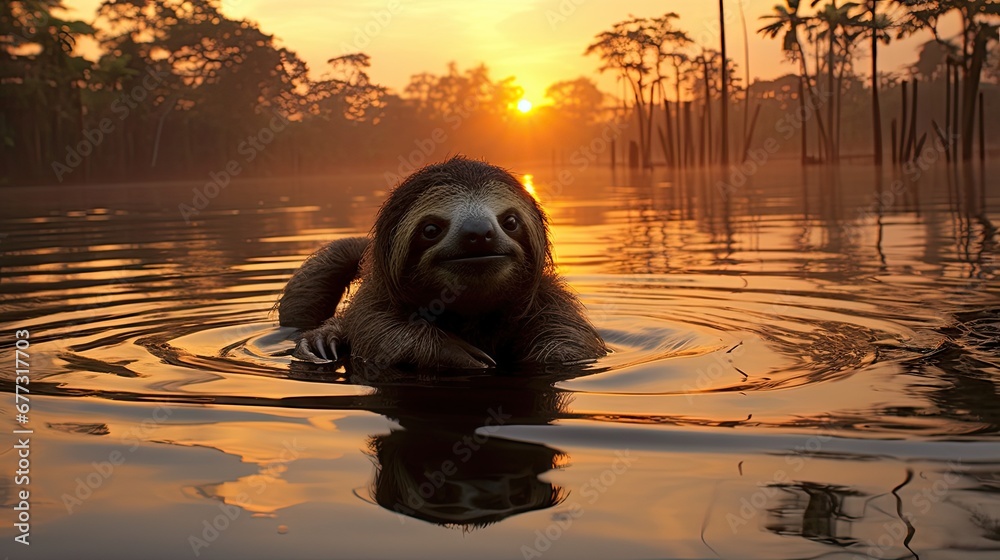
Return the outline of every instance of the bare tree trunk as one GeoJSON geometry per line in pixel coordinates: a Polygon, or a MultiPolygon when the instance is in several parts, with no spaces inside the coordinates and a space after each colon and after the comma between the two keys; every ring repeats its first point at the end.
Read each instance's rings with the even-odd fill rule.
{"type": "MultiPolygon", "coordinates": [[[[877,52],[878,38],[877,29],[871,29],[872,81],[873,128],[874,156],[874,164],[880,167],[883,163],[882,144],[881,114],[878,93],[877,52]]],[[[875,21],[875,3],[871,3],[871,14],[873,26],[875,21]]]]}
{"type": "Polygon", "coordinates": [[[986,54],[987,32],[984,28],[977,35],[974,43],[970,67],[965,76],[962,122],[963,126],[962,133],[963,161],[972,161],[976,102],[978,96],[982,69],[986,54]]]}
{"type": "Polygon", "coordinates": [[[962,127],[959,121],[960,101],[960,68],[964,67],[958,63],[953,66],[954,78],[953,82],[952,109],[952,116],[953,130],[949,138],[950,148],[953,155],[953,161],[959,161],[959,154],[958,139],[962,132],[962,127]]]}
{"type": "Polygon", "coordinates": [[[729,90],[727,66],[727,54],[725,34],[724,1],[719,0],[720,35],[721,51],[721,106],[722,110],[721,115],[721,138],[722,144],[721,163],[727,166],[729,162],[728,129],[728,102],[729,90]]]}
{"type": "Polygon", "coordinates": [[[677,160],[680,168],[685,166],[683,134],[682,113],[682,104],[680,94],[680,65],[675,59],[674,63],[675,75],[675,95],[676,109],[677,139],[677,160]]]}
{"type": "Polygon", "coordinates": [[[808,145],[807,124],[808,120],[806,119],[804,87],[803,80],[806,79],[800,75],[799,84],[799,90],[798,95],[800,103],[800,113],[802,117],[802,125],[800,129],[801,137],[801,148],[800,152],[801,158],[801,162],[804,166],[808,161],[808,145]]]}
{"type": "Polygon", "coordinates": [[[893,155],[894,160],[901,162],[905,161],[905,143],[908,136],[908,125],[909,121],[908,116],[908,81],[904,80],[901,84],[901,118],[899,122],[900,129],[899,142],[894,149],[898,148],[898,152],[893,155]]]}
{"type": "Polygon", "coordinates": [[[711,91],[709,76],[710,70],[710,66],[706,58],[703,62],[703,71],[705,90],[705,107],[707,114],[708,127],[707,130],[708,152],[708,163],[714,163],[713,152],[714,143],[712,136],[712,125],[713,123],[711,107],[712,102],[710,93],[711,91]]]}
{"type": "Polygon", "coordinates": [[[806,54],[797,36],[795,38],[796,46],[800,55],[801,69],[806,89],[810,96],[810,99],[814,109],[813,114],[815,117],[818,129],[818,135],[821,144],[820,149],[820,154],[822,154],[822,150],[828,146],[828,138],[824,124],[822,114],[820,110],[822,105],[820,102],[812,85],[807,65],[806,54]]]}
{"type": "Polygon", "coordinates": [[[661,95],[663,102],[665,125],[665,134],[666,138],[665,147],[668,164],[672,167],[678,167],[678,162],[674,150],[674,138],[670,103],[666,95],[665,90],[661,82],[659,86],[661,90],[661,95]]]}
{"type": "Polygon", "coordinates": [[[918,79],[914,78],[911,97],[912,107],[911,105],[910,116],[911,120],[908,128],[909,136],[906,140],[906,144],[904,154],[905,161],[912,161],[914,158],[913,153],[913,149],[916,143],[916,130],[917,120],[918,98],[918,79]]]}
{"type": "Polygon", "coordinates": [[[984,124],[985,126],[984,111],[984,94],[981,90],[979,93],[979,110],[978,114],[979,120],[979,156],[980,162],[985,162],[985,131],[984,124]]]}
{"type": "Polygon", "coordinates": [[[951,127],[952,81],[952,61],[950,55],[946,60],[945,101],[945,116],[944,141],[946,160],[952,162],[951,141],[951,127]]]}
{"type": "MultiPolygon", "coordinates": [[[[837,162],[837,157],[838,147],[835,142],[836,132],[836,124],[834,120],[834,105],[840,93],[834,89],[834,51],[835,25],[831,23],[828,28],[828,33],[829,37],[827,59],[827,87],[829,90],[829,98],[827,108],[827,121],[829,128],[829,136],[830,144],[829,148],[830,161],[837,162]]],[[[836,8],[836,1],[833,1],[833,7],[836,8]]]]}
{"type": "Polygon", "coordinates": [[[750,67],[749,44],[745,13],[743,6],[744,2],[739,2],[741,20],[743,31],[743,39],[745,55],[745,91],[743,123],[743,136],[746,142],[743,147],[743,159],[744,161],[749,150],[749,143],[750,134],[748,131],[748,120],[750,116],[750,67]]]}

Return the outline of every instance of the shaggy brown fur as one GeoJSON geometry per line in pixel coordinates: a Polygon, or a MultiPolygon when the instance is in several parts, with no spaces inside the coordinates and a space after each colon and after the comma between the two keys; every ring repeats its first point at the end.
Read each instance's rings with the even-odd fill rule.
{"type": "Polygon", "coordinates": [[[308,259],[289,281],[278,304],[280,324],[311,330],[301,336],[295,356],[314,361],[341,360],[349,351],[352,357],[387,366],[478,368],[529,363],[569,363],[592,360],[608,353],[605,344],[585,317],[582,306],[555,274],[548,238],[546,216],[535,200],[509,172],[486,163],[458,157],[422,168],[399,184],[380,209],[370,238],[350,238],[332,242],[308,259]],[[350,282],[359,275],[361,283],[349,304],[334,313],[350,282]]]}

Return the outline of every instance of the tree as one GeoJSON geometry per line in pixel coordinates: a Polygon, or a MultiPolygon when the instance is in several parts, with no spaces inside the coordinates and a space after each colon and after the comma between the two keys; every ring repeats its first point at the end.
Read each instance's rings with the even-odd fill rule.
{"type": "MultiPolygon", "coordinates": [[[[721,156],[723,165],[728,165],[729,161],[728,116],[729,88],[727,66],[724,62],[720,67],[721,91],[721,119],[722,149],[721,156]]],[[[719,0],[720,38],[720,47],[721,57],[723,61],[728,60],[727,55],[725,31],[724,0],[719,0]]]]}
{"type": "Polygon", "coordinates": [[[874,165],[883,165],[883,149],[881,111],[879,97],[878,72],[878,43],[888,44],[891,38],[889,31],[895,24],[888,13],[878,10],[878,0],[867,0],[862,5],[863,11],[852,19],[852,24],[860,29],[870,38],[871,60],[872,119],[874,154],[874,165]]]}
{"type": "Polygon", "coordinates": [[[50,162],[60,161],[67,157],[66,147],[77,143],[80,138],[84,113],[83,90],[92,62],[72,53],[77,37],[92,35],[95,30],[87,23],[57,18],[52,12],[63,7],[59,0],[13,0],[0,4],[0,78],[0,95],[4,100],[0,113],[0,160],[5,170],[1,179],[11,179],[31,168],[48,170],[50,162]]]}
{"type": "Polygon", "coordinates": [[[649,31],[650,25],[648,18],[633,18],[628,20],[614,24],[610,30],[598,34],[595,41],[586,48],[585,55],[597,54],[603,62],[600,71],[617,71],[621,78],[630,86],[634,102],[634,109],[639,127],[640,149],[643,167],[649,167],[649,151],[647,146],[646,119],[646,109],[653,94],[649,89],[649,101],[646,96],[647,85],[656,62],[649,59],[650,48],[652,44],[649,31]]]}
{"type": "MultiPolygon", "coordinates": [[[[277,111],[287,115],[301,112],[307,103],[302,94],[310,88],[305,65],[293,52],[276,46],[273,38],[248,21],[228,19],[219,11],[217,2],[210,0],[104,0],[99,9],[100,41],[103,48],[115,57],[128,55],[130,67],[137,72],[135,78],[122,84],[124,91],[148,90],[132,111],[143,118],[128,118],[123,125],[129,140],[120,144],[122,150],[143,150],[121,159],[145,166],[156,165],[161,135],[177,134],[181,142],[167,143],[187,165],[201,164],[210,168],[235,156],[242,141],[266,127],[277,111]],[[143,81],[150,70],[162,76],[154,87],[148,88],[143,81]]],[[[266,159],[278,159],[274,150],[267,150],[262,158],[254,157],[254,166],[266,159]]]]}
{"type": "Polygon", "coordinates": [[[368,119],[377,122],[385,105],[386,88],[372,83],[367,73],[370,63],[370,57],[362,53],[352,53],[327,60],[334,72],[334,76],[313,85],[313,89],[321,93],[321,97],[332,99],[339,108],[338,112],[350,121],[364,121],[368,119]]]}
{"type": "MultiPolygon", "coordinates": [[[[826,62],[826,85],[832,102],[827,102],[827,120],[830,142],[828,153],[831,162],[836,162],[839,158],[839,119],[834,110],[840,106],[842,74],[846,61],[850,43],[842,40],[848,33],[846,27],[850,20],[849,12],[858,5],[854,3],[847,3],[838,7],[836,0],[832,0],[813,16],[826,28],[818,35],[819,40],[826,39],[827,43],[826,62]],[[841,68],[840,76],[835,76],[838,59],[836,51],[837,47],[842,47],[841,68]]],[[[812,0],[811,7],[816,6],[820,0],[812,0]]]]}
{"type": "Polygon", "coordinates": [[[561,81],[554,83],[546,89],[545,96],[553,102],[554,107],[560,114],[573,121],[589,124],[601,118],[606,95],[600,91],[594,81],[585,77],[580,77],[574,80],[561,81]]]}
{"type": "MultiPolygon", "coordinates": [[[[595,41],[586,48],[585,55],[596,54],[604,61],[600,71],[617,71],[619,75],[630,87],[634,103],[634,109],[639,127],[640,151],[643,167],[651,167],[651,152],[652,122],[657,94],[662,94],[665,77],[662,64],[666,61],[673,59],[677,70],[676,58],[683,55],[682,51],[691,41],[687,34],[673,25],[679,16],[675,13],[668,13],[656,18],[633,18],[614,24],[610,30],[598,34],[595,41]]],[[[677,88],[679,104],[679,82],[677,88]]]]}
{"type": "Polygon", "coordinates": [[[515,79],[511,76],[495,82],[491,78],[488,67],[482,64],[460,72],[455,61],[448,64],[448,73],[440,76],[429,73],[422,73],[411,76],[410,82],[404,90],[407,100],[426,118],[436,121],[459,118],[463,120],[473,114],[493,117],[501,120],[506,118],[511,108],[523,95],[523,89],[515,83],[515,79]]]}
{"type": "MultiPolygon", "coordinates": [[[[770,39],[782,34],[783,50],[794,60],[798,60],[800,64],[800,107],[804,116],[806,113],[804,96],[807,91],[814,109],[814,114],[820,133],[821,141],[828,145],[822,116],[819,112],[820,103],[812,85],[805,53],[798,35],[799,28],[807,24],[807,19],[799,14],[800,0],[786,0],[786,5],[775,5],[773,14],[762,16],[761,19],[772,22],[757,31],[770,39]]],[[[806,141],[806,127],[803,121],[802,134],[802,160],[804,164],[807,160],[806,141]]]]}
{"type": "Polygon", "coordinates": [[[911,72],[916,76],[928,81],[937,79],[944,76],[947,61],[950,56],[953,59],[958,57],[958,49],[953,45],[941,42],[932,39],[921,45],[917,61],[911,67],[911,72]]]}
{"type": "Polygon", "coordinates": [[[909,10],[900,27],[899,36],[907,36],[919,30],[930,30],[936,40],[958,50],[960,54],[957,63],[962,71],[962,89],[960,129],[963,160],[968,161],[972,159],[976,109],[982,72],[987,56],[987,45],[997,40],[997,32],[1000,25],[1000,0],[953,0],[939,1],[911,0],[896,0],[897,4],[904,6],[909,10]],[[942,38],[939,32],[939,24],[943,16],[956,11],[962,20],[961,46],[953,45],[949,40],[942,38]]]}

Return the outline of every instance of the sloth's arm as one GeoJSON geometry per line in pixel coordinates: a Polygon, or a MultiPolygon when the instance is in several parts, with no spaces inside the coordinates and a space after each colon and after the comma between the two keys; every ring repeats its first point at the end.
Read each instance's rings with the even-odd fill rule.
{"type": "Polygon", "coordinates": [[[339,304],[344,297],[352,281],[358,276],[361,259],[369,241],[366,237],[352,237],[333,241],[314,253],[297,269],[284,288],[276,307],[281,325],[285,326],[308,329],[316,328],[333,316],[339,304]]]}
{"type": "Polygon", "coordinates": [[[495,366],[494,360],[483,351],[417,317],[402,317],[394,311],[379,312],[368,312],[351,325],[351,355],[382,366],[411,365],[421,368],[447,368],[480,369],[495,366]]]}
{"type": "Polygon", "coordinates": [[[372,292],[359,291],[358,296],[344,312],[326,321],[321,327],[304,333],[294,355],[310,361],[326,360],[337,361],[345,357],[349,350],[352,357],[362,359],[377,367],[412,365],[422,368],[448,368],[481,369],[495,366],[494,360],[483,351],[416,316],[405,317],[372,292]]]}
{"type": "Polygon", "coordinates": [[[539,288],[521,338],[522,352],[526,362],[533,363],[567,364],[594,360],[607,354],[608,350],[599,334],[586,317],[584,308],[577,298],[556,278],[544,278],[539,288]]]}

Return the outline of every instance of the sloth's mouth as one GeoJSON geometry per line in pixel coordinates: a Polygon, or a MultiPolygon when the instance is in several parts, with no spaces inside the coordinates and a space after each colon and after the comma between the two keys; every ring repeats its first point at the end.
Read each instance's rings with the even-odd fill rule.
{"type": "Polygon", "coordinates": [[[511,257],[507,254],[492,254],[490,255],[459,256],[447,258],[440,261],[443,264],[454,264],[473,265],[494,263],[511,257]]]}

